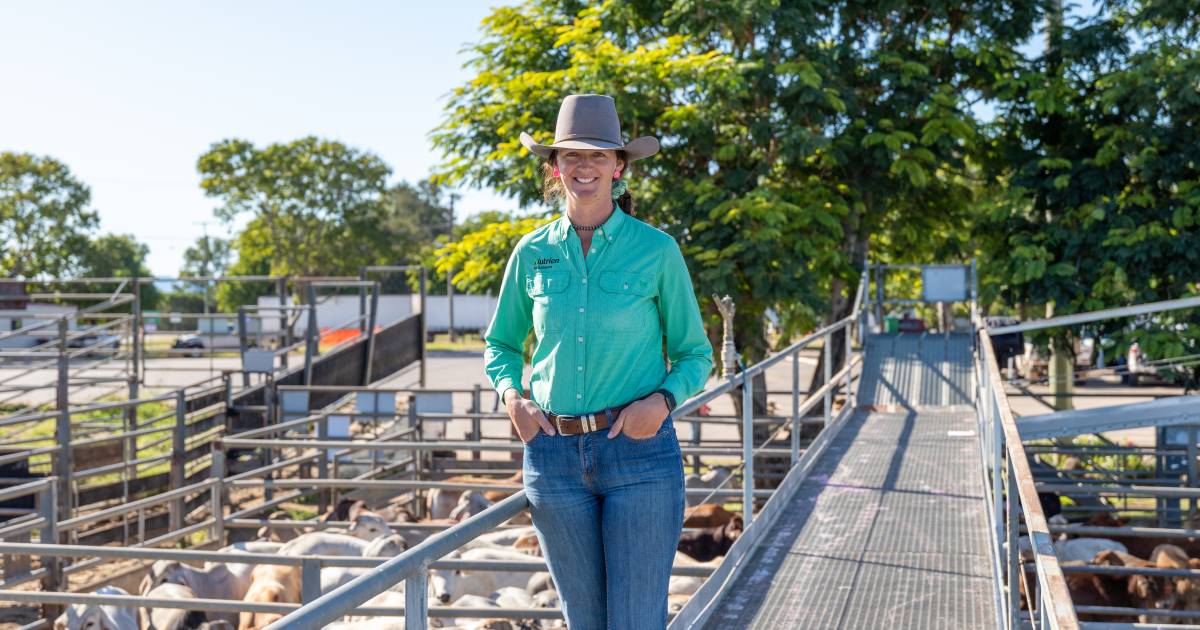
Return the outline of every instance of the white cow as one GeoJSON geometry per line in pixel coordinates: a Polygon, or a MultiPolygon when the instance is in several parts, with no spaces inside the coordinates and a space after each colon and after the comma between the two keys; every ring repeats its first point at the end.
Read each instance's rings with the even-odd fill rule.
{"type": "MultiPolygon", "coordinates": [[[[277,554],[284,543],[272,541],[249,541],[232,544],[220,549],[218,553],[244,553],[277,554]]],[[[251,574],[254,568],[254,564],[228,562],[215,562],[207,561],[204,566],[206,570],[223,565],[240,580],[249,585],[251,578],[251,574]]]]}
{"type": "MultiPolygon", "coordinates": [[[[112,605],[72,604],[54,621],[54,630],[140,630],[135,609],[112,605]]],[[[95,591],[96,594],[107,595],[129,595],[126,591],[118,587],[104,586],[95,591]]]]}
{"type": "Polygon", "coordinates": [[[1123,553],[1128,553],[1127,549],[1123,544],[1109,539],[1099,538],[1075,538],[1054,542],[1054,551],[1060,562],[1069,561],[1081,561],[1087,564],[1100,552],[1108,550],[1117,551],[1123,553]]]}
{"type": "MultiPolygon", "coordinates": [[[[374,569],[368,568],[338,567],[326,567],[321,569],[321,592],[326,593],[374,569]]],[[[396,534],[372,540],[362,553],[363,557],[370,557],[389,558],[394,557],[404,551],[403,538],[396,534]]]]}
{"type": "MultiPolygon", "coordinates": [[[[139,590],[143,595],[165,583],[179,584],[188,587],[198,598],[242,601],[251,585],[251,580],[242,579],[227,567],[220,564],[204,569],[198,569],[173,560],[159,560],[154,563],[141,583],[139,590]]],[[[213,612],[209,617],[215,621],[220,620],[234,624],[238,623],[238,614],[230,612],[213,612]]]]}
{"type": "MultiPolygon", "coordinates": [[[[529,572],[482,570],[478,571],[434,569],[430,581],[434,585],[438,600],[444,603],[468,595],[477,595],[485,597],[506,586],[525,587],[530,580],[529,572]]],[[[495,548],[477,548],[463,551],[458,557],[465,560],[485,560],[526,561],[530,559],[528,555],[518,551],[495,548]]]]}
{"type": "MultiPolygon", "coordinates": [[[[143,607],[138,609],[140,623],[142,630],[188,630],[208,627],[207,616],[204,611],[162,607],[156,608],[143,607]]],[[[149,597],[165,599],[195,599],[196,595],[189,587],[179,584],[169,582],[158,585],[142,595],[149,597]]]]}

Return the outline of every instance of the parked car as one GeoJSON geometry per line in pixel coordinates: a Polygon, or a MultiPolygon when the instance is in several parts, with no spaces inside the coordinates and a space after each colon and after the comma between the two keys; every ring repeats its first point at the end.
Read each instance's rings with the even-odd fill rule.
{"type": "MultiPolygon", "coordinates": [[[[234,350],[240,348],[239,336],[225,334],[213,335],[190,333],[177,337],[171,347],[176,350],[192,350],[192,352],[185,352],[183,356],[199,357],[204,355],[206,350],[234,350]]],[[[256,343],[248,340],[248,347],[256,347],[256,343]]]]}

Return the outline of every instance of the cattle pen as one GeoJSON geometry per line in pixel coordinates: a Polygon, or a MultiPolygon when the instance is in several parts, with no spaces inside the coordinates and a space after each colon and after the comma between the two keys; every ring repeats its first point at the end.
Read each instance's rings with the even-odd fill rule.
{"type": "MultiPolygon", "coordinates": [[[[727,333],[721,378],[673,412],[689,479],[726,467],[717,483],[687,487],[688,504],[732,509],[741,520],[741,532],[713,562],[676,560],[672,579],[695,579],[695,587],[672,601],[670,628],[799,627],[1139,628],[1162,622],[1200,629],[1200,612],[1184,604],[1200,566],[1133,560],[1161,544],[1189,547],[1199,535],[1197,451],[1200,409],[1191,396],[1036,416],[1015,417],[993,336],[1199,307],[1200,297],[989,328],[975,306],[973,265],[922,267],[929,302],[960,302],[969,315],[966,325],[947,323],[938,332],[888,333],[881,317],[884,304],[913,301],[884,295],[884,265],[865,271],[850,315],[811,333],[756,364],[742,367],[727,333]],[[1080,582],[1143,580],[1174,599],[1081,600],[1080,582]],[[1146,427],[1158,432],[1157,446],[1075,442],[1072,438],[1146,427]],[[1093,538],[1119,542],[1125,550],[1100,562],[1071,560],[1072,542],[1093,538]],[[799,388],[802,353],[820,352],[823,384],[809,393],[799,388]],[[743,402],[733,417],[710,413],[706,405],[734,393],[743,402]],[[791,389],[758,391],[763,375],[789,372],[791,389]],[[737,427],[738,440],[705,437],[712,427],[737,427]],[[786,414],[763,413],[763,400],[788,409],[786,414]]],[[[284,345],[314,354],[290,369],[277,353],[269,370],[233,369],[163,393],[47,410],[23,410],[0,421],[13,436],[50,423],[59,433],[7,444],[0,463],[19,462],[45,475],[9,479],[0,490],[0,521],[1,601],[43,606],[43,615],[21,628],[49,627],[65,605],[205,611],[211,618],[262,613],[274,628],[322,628],[365,617],[409,629],[505,619],[515,627],[555,627],[563,617],[557,605],[463,604],[451,600],[450,573],[502,574],[516,584],[547,570],[539,555],[462,556],[482,538],[528,530],[530,510],[519,480],[521,446],[491,389],[397,386],[389,377],[425,360],[421,314],[379,329],[368,321],[375,284],[339,279],[366,296],[360,335],[342,348],[317,355],[311,337],[284,345]],[[203,596],[185,599],[156,596],[134,585],[116,593],[71,580],[103,565],[122,566],[124,585],[144,584],[152,563],[176,563],[202,570],[224,564],[280,567],[297,575],[296,601],[278,602],[203,596]],[[289,541],[321,533],[350,532],[375,513],[404,543],[393,553],[376,556],[284,551],[289,541]],[[462,438],[450,438],[447,424],[467,425],[462,438]],[[254,542],[278,542],[270,551],[252,551],[254,542]]],[[[69,341],[60,337],[56,356],[72,353],[69,341]]],[[[76,364],[64,359],[68,386],[76,364]]]]}

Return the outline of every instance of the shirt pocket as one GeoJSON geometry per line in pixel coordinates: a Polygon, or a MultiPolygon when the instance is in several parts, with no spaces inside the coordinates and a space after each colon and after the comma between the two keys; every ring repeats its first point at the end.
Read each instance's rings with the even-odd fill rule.
{"type": "Polygon", "coordinates": [[[657,314],[657,309],[654,301],[655,289],[652,274],[622,271],[604,271],[599,274],[600,297],[600,308],[597,314],[599,329],[616,332],[630,332],[649,329],[657,314]]]}
{"type": "Polygon", "coordinates": [[[560,332],[563,328],[566,314],[568,294],[566,292],[570,278],[569,273],[562,271],[539,271],[526,277],[526,291],[533,302],[532,319],[535,332],[540,336],[548,332],[560,332]]]}

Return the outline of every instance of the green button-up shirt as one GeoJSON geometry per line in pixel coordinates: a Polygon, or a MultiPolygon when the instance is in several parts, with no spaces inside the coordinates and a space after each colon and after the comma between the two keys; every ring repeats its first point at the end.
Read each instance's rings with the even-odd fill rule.
{"type": "Polygon", "coordinates": [[[641,398],[663,387],[680,403],[702,390],[713,364],[711,344],[707,338],[689,274],[677,243],[671,236],[615,208],[610,217],[595,231],[586,260],[580,242],[566,215],[522,237],[508,260],[494,316],[485,334],[485,371],[501,398],[509,387],[521,390],[524,342],[532,326],[535,336],[530,387],[533,401],[545,410],[568,415],[593,412],[641,398]]]}

